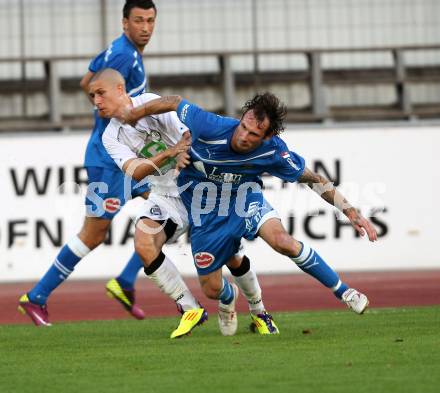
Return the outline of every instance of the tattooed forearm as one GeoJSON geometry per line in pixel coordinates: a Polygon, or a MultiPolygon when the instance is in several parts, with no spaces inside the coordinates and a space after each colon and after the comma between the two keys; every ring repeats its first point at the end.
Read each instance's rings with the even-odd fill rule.
{"type": "Polygon", "coordinates": [[[174,105],[176,108],[176,110],[178,106],[182,100],[183,99],[179,96],[177,95],[173,95],[171,96],[166,96],[162,97],[163,101],[171,105],[174,105]]]}
{"type": "Polygon", "coordinates": [[[160,98],[152,100],[145,104],[144,109],[144,116],[163,113],[171,111],[176,111],[182,99],[180,96],[165,96],[160,98]]]}
{"type": "Polygon", "coordinates": [[[166,96],[150,101],[144,105],[144,116],[146,116],[154,114],[158,114],[176,110],[181,100],[181,96],[166,96]]]}
{"type": "Polygon", "coordinates": [[[347,210],[353,208],[350,204],[345,198],[328,179],[306,168],[301,176],[298,181],[301,183],[305,183],[323,199],[328,203],[336,207],[345,214],[347,210]]]}
{"type": "Polygon", "coordinates": [[[175,95],[177,96],[166,96],[151,100],[143,105],[132,109],[131,113],[130,120],[139,120],[140,118],[156,114],[159,114],[177,110],[178,106],[182,100],[182,97],[175,95]]]}
{"type": "Polygon", "coordinates": [[[303,173],[298,180],[298,182],[307,184],[309,187],[313,188],[313,184],[319,183],[323,177],[316,173],[312,171],[306,167],[303,173]]]}

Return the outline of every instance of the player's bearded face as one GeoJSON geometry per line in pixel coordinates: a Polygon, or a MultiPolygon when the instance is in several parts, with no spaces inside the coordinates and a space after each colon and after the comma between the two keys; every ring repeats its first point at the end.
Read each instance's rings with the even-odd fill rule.
{"type": "Polygon", "coordinates": [[[123,23],[124,31],[130,40],[138,47],[142,49],[147,45],[153,33],[155,25],[156,13],[154,9],[152,8],[145,10],[144,9],[135,7],[130,12],[129,17],[123,19],[123,23]]]}
{"type": "Polygon", "coordinates": [[[258,148],[266,137],[266,132],[269,127],[269,121],[266,117],[262,122],[257,120],[252,110],[250,110],[244,114],[239,124],[234,132],[231,142],[232,149],[239,153],[248,153],[258,148]]]}

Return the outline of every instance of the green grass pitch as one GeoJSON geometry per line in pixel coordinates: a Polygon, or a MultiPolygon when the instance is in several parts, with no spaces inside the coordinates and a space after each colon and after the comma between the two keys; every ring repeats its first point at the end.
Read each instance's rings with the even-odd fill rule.
{"type": "Polygon", "coordinates": [[[248,332],[249,319],[247,315],[239,315],[239,331],[235,337],[222,337],[218,331],[216,316],[212,315],[206,324],[195,329],[192,336],[170,341],[168,336],[178,323],[178,318],[149,319],[144,321],[124,320],[57,324],[50,328],[36,328],[30,325],[0,326],[0,389],[1,393],[48,392],[160,392],[184,393],[245,392],[322,392],[389,393],[440,392],[440,306],[415,308],[373,309],[363,316],[358,316],[348,311],[298,312],[273,314],[282,334],[278,336],[260,336],[248,332]]]}

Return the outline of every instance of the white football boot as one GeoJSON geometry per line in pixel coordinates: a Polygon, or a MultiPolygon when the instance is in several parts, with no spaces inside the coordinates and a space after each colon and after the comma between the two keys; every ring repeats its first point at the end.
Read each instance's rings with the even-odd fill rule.
{"type": "Polygon", "coordinates": [[[237,331],[238,327],[238,323],[237,314],[235,308],[236,301],[238,297],[239,291],[237,285],[234,283],[230,283],[234,291],[234,298],[230,304],[226,305],[220,302],[219,301],[218,318],[219,328],[222,335],[226,336],[230,336],[234,335],[237,331]]]}
{"type": "Polygon", "coordinates": [[[369,304],[369,301],[366,295],[363,294],[352,288],[348,288],[342,295],[342,300],[347,306],[349,308],[358,314],[363,314],[369,304]]]}

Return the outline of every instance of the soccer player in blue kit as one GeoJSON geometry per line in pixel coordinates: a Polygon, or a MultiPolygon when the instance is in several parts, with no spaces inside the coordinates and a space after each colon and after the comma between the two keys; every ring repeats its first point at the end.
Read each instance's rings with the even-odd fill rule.
{"type": "MultiPolygon", "coordinates": [[[[188,128],[178,120],[176,112],[171,112],[139,119],[135,126],[119,121],[117,117],[121,108],[134,108],[160,96],[148,93],[135,97],[129,97],[125,91],[124,78],[114,69],[104,69],[95,74],[90,85],[90,93],[101,115],[112,118],[102,137],[104,146],[122,171],[138,181],[148,181],[151,189],[148,199],[144,202],[139,210],[134,237],[135,249],[144,262],[144,272],[160,289],[166,295],[174,301],[182,315],[179,325],[171,334],[170,338],[177,338],[188,334],[207,319],[206,311],[191,293],[177,270],[172,257],[166,255],[162,249],[163,245],[174,241],[188,229],[188,214],[180,198],[175,178],[180,159],[186,160],[185,155],[190,146],[191,138],[188,128]],[[170,161],[171,156],[177,158],[170,161]]],[[[261,291],[256,274],[251,268],[249,259],[244,255],[234,255],[227,265],[235,280],[234,289],[238,294],[239,288],[246,297],[250,312],[257,314],[265,310],[261,291]],[[251,297],[247,292],[251,282],[251,297]]],[[[220,332],[224,335],[235,335],[237,328],[237,314],[233,303],[228,305],[218,304],[218,320],[220,332]]]]}
{"type": "MultiPolygon", "coordinates": [[[[126,202],[124,194],[124,176],[107,152],[102,143],[102,135],[110,120],[98,116],[95,110],[95,125],[86,150],[84,165],[87,171],[89,186],[86,199],[86,216],[80,232],[66,243],[57,256],[53,264],[32,290],[22,296],[19,301],[19,310],[28,315],[37,326],[50,326],[46,304],[49,296],[73,271],[76,264],[90,252],[104,241],[112,220],[126,202]]],[[[147,84],[142,58],[142,54],[154,31],[157,11],[152,0],[127,0],[123,8],[123,34],[112,42],[110,46],[91,61],[88,71],[81,81],[81,87],[89,98],[89,84],[95,74],[105,68],[113,68],[123,75],[129,96],[136,96],[145,92],[147,84]]],[[[143,266],[142,259],[134,252],[131,258],[120,275],[107,283],[106,288],[108,294],[115,298],[137,319],[144,319],[144,311],[135,304],[134,284],[138,273],[143,266]]],[[[148,196],[148,186],[136,188],[133,181],[132,196],[148,196]]]]}
{"type": "MultiPolygon", "coordinates": [[[[149,102],[126,113],[125,120],[131,124],[143,116],[171,111],[176,111],[180,120],[191,130],[192,142],[188,164],[181,172],[178,179],[182,199],[189,214],[192,252],[202,289],[208,298],[218,299],[225,304],[233,303],[236,295],[230,283],[222,276],[222,267],[237,250],[242,238],[251,239],[259,236],[278,252],[289,257],[299,268],[330,289],[334,295],[356,313],[362,314],[368,305],[367,297],[340,280],[339,276],[316,251],[304,242],[298,241],[286,232],[276,212],[264,198],[261,188],[261,173],[266,172],[283,180],[307,184],[327,202],[343,212],[357,232],[363,237],[366,233],[370,241],[377,241],[377,234],[370,221],[363,217],[341,194],[329,180],[307,168],[302,157],[289,149],[279,135],[282,130],[287,108],[272,93],[264,93],[256,96],[245,104],[241,120],[224,117],[205,111],[178,96],[167,96],[149,102]]],[[[268,313],[250,316],[257,327],[264,322],[271,333],[277,333],[278,329],[268,313]]]]}

